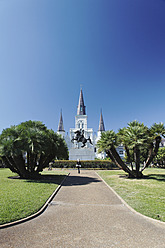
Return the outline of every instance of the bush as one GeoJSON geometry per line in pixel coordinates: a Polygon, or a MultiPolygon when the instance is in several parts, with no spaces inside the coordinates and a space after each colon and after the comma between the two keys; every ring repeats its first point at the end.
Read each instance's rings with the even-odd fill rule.
{"type": "MultiPolygon", "coordinates": [[[[92,169],[90,168],[97,169],[106,169],[108,170],[113,169],[118,167],[113,163],[111,161],[103,160],[91,160],[89,161],[81,161],[81,168],[87,168],[92,169]]],[[[55,160],[52,165],[53,168],[74,168],[76,167],[77,161],[75,160],[55,160]]]]}
{"type": "Polygon", "coordinates": [[[165,165],[163,160],[163,163],[156,163],[152,166],[155,168],[161,168],[165,169],[165,165]]]}

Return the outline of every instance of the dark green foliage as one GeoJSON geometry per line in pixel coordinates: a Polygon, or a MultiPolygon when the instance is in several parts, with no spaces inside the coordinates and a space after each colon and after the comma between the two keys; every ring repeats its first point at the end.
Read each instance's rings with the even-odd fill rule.
{"type": "MultiPolygon", "coordinates": [[[[81,161],[81,168],[92,168],[97,169],[95,168],[102,169],[106,169],[111,170],[109,169],[117,168],[117,167],[113,162],[106,160],[95,160],[91,161],[81,161]]],[[[67,160],[55,160],[53,163],[52,167],[57,168],[76,168],[77,161],[67,160]]]]}
{"type": "Polygon", "coordinates": [[[55,158],[62,158],[67,159],[68,157],[67,147],[63,139],[57,134],[52,130],[47,129],[45,125],[41,122],[37,121],[28,121],[20,124],[16,126],[12,126],[4,130],[0,136],[0,154],[4,164],[13,172],[19,174],[21,178],[33,178],[38,177],[40,172],[55,158]]]}
{"type": "Polygon", "coordinates": [[[165,147],[161,147],[158,152],[156,158],[154,160],[154,166],[160,168],[165,168],[165,147]]]}

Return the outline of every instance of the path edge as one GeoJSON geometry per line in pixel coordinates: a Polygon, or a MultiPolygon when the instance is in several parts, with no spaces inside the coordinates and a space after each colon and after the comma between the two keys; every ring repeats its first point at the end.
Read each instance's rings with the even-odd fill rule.
{"type": "Polygon", "coordinates": [[[58,192],[62,186],[67,177],[71,174],[69,173],[68,173],[60,184],[48,199],[45,203],[40,209],[40,210],[33,214],[29,216],[19,220],[12,222],[1,225],[0,224],[0,229],[2,229],[17,225],[33,219],[37,217],[43,213],[46,209],[52,200],[58,192]]]}
{"type": "Polygon", "coordinates": [[[107,186],[111,189],[109,190],[113,190],[112,191],[121,201],[129,210],[138,215],[145,218],[146,219],[153,222],[154,223],[161,224],[165,225],[165,222],[158,220],[152,218],[144,215],[138,212],[125,202],[125,200],[123,200],[123,198],[119,195],[118,194],[109,184],[108,186],[108,184],[95,170],[95,172],[97,175],[106,185],[107,186]]]}

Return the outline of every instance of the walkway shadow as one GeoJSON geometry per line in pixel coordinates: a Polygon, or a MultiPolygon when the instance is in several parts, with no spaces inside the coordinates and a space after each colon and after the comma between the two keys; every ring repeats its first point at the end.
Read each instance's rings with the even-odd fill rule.
{"type": "MultiPolygon", "coordinates": [[[[61,183],[66,176],[67,175],[56,175],[49,174],[45,175],[41,175],[39,179],[22,179],[18,176],[10,177],[10,179],[23,180],[28,183],[39,183],[56,184],[61,184],[61,183]]],[[[92,183],[100,182],[102,181],[97,178],[92,177],[76,176],[68,176],[62,185],[63,186],[74,186],[86,185],[92,183]]]]}
{"type": "Polygon", "coordinates": [[[63,186],[76,186],[87,185],[87,184],[100,182],[102,181],[97,178],[92,177],[76,176],[69,176],[64,183],[63,186]]]}

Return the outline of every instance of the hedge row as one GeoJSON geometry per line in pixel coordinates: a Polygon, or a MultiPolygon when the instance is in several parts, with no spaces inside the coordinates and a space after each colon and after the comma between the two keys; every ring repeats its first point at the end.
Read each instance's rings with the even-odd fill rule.
{"type": "Polygon", "coordinates": [[[161,168],[165,169],[165,164],[160,164],[156,163],[158,164],[154,164],[153,167],[157,168],[161,168]]]}
{"type": "MultiPolygon", "coordinates": [[[[92,160],[88,161],[81,161],[81,168],[91,168],[106,169],[108,170],[113,169],[118,167],[113,163],[111,161],[103,160],[92,160]]],[[[77,161],[71,160],[55,160],[52,165],[53,168],[76,168],[77,161]]]]}

